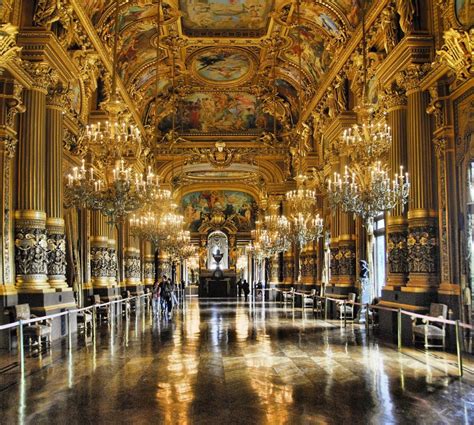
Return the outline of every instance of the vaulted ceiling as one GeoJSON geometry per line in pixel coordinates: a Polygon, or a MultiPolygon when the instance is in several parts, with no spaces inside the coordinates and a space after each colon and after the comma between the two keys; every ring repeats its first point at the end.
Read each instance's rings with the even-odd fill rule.
{"type": "MultiPolygon", "coordinates": [[[[157,24],[158,0],[123,0],[120,5],[119,22],[120,33],[118,63],[119,75],[134,100],[144,126],[154,130],[157,124],[163,135],[174,125],[180,134],[190,137],[238,138],[260,134],[275,127],[281,129],[294,125],[298,114],[298,96],[302,104],[310,100],[359,22],[361,0],[301,1],[298,21],[295,1],[283,0],[163,0],[161,9],[159,66],[157,66],[157,24]],[[269,107],[267,102],[276,85],[279,107],[269,107]],[[177,98],[171,99],[173,79],[177,98]],[[299,71],[299,55],[301,51],[301,73],[299,71]]],[[[98,0],[83,0],[81,4],[103,42],[111,48],[113,41],[114,1],[98,0]]]]}

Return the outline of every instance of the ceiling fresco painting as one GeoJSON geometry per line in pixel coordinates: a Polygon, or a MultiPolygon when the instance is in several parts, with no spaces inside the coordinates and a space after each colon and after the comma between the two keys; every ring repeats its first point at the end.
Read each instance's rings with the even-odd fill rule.
{"type": "Polygon", "coordinates": [[[206,83],[214,83],[218,85],[240,82],[249,76],[253,68],[253,62],[248,53],[240,49],[211,49],[200,51],[192,58],[191,67],[194,74],[206,83]]]}
{"type": "MultiPolygon", "coordinates": [[[[363,6],[373,0],[301,0],[301,24],[296,27],[296,2],[288,0],[162,0],[161,37],[175,37],[183,40],[182,46],[174,52],[176,71],[175,89],[179,94],[178,101],[171,101],[170,67],[173,54],[163,39],[161,46],[159,108],[155,108],[156,54],[157,34],[156,30],[157,0],[132,0],[121,3],[119,27],[120,32],[118,63],[119,76],[133,95],[144,126],[159,130],[160,140],[174,125],[177,131],[191,140],[201,140],[202,136],[209,136],[211,141],[221,136],[227,137],[244,134],[261,135],[265,132],[274,130],[273,122],[275,114],[278,131],[298,121],[298,97],[302,95],[306,103],[325,77],[340,46],[346,42],[358,21],[363,6]],[[277,78],[276,84],[279,107],[271,107],[272,100],[266,92],[274,84],[270,77],[271,68],[263,40],[282,36],[286,44],[279,50],[276,65],[277,78]],[[303,74],[298,69],[298,56],[301,50],[303,74]],[[251,87],[267,88],[258,94],[251,87]]],[[[113,27],[113,2],[106,0],[82,0],[81,5],[97,29],[99,35],[110,49],[113,27]]],[[[459,14],[465,9],[465,3],[460,0],[456,3],[459,14]]]]}
{"type": "Polygon", "coordinates": [[[179,3],[181,11],[183,15],[182,20],[184,32],[190,36],[198,34],[204,31],[210,34],[218,32],[221,36],[232,35],[234,30],[239,30],[248,35],[254,33],[254,31],[261,32],[262,36],[268,23],[268,18],[269,14],[273,8],[273,1],[269,0],[180,0],[179,3]]]}
{"type": "MultiPolygon", "coordinates": [[[[183,134],[205,134],[214,133],[232,134],[255,133],[271,127],[270,117],[262,112],[260,103],[255,95],[244,92],[230,92],[199,92],[188,95],[179,101],[176,116],[176,129],[183,134]]],[[[170,130],[172,125],[171,117],[168,117],[160,123],[160,129],[165,132],[170,130]]]]}
{"type": "Polygon", "coordinates": [[[319,82],[324,74],[328,71],[333,59],[332,54],[328,48],[328,43],[316,30],[313,26],[301,25],[300,27],[291,29],[290,33],[293,43],[289,50],[285,51],[285,56],[295,64],[298,65],[299,56],[299,50],[301,50],[302,67],[312,78],[315,83],[319,82]],[[299,37],[300,43],[298,41],[299,37]]]}
{"type": "Polygon", "coordinates": [[[457,18],[462,25],[466,27],[470,27],[474,25],[474,2],[471,0],[456,0],[455,5],[457,18]]]}

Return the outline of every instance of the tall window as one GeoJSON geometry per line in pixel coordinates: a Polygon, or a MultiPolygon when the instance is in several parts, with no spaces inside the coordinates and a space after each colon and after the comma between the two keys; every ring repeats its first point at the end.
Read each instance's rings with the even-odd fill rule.
{"type": "Polygon", "coordinates": [[[375,280],[376,296],[380,298],[382,289],[385,284],[386,273],[385,266],[386,247],[385,246],[385,224],[384,215],[382,214],[375,219],[374,230],[375,243],[374,256],[374,275],[375,280]]]}

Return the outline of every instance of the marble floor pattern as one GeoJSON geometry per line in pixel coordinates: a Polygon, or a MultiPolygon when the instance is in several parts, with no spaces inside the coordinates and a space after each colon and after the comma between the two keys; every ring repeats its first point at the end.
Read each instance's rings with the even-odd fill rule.
{"type": "Polygon", "coordinates": [[[438,353],[427,354],[419,350],[404,349],[401,354],[393,347],[366,337],[364,329],[357,326],[340,327],[339,323],[315,320],[311,311],[292,310],[275,303],[250,304],[238,301],[190,299],[171,321],[153,319],[149,313],[143,310],[129,321],[119,320],[112,325],[102,324],[96,337],[79,335],[75,347],[68,351],[64,342],[55,346],[50,354],[28,358],[28,374],[24,380],[8,379],[19,375],[17,370],[4,371],[0,376],[0,424],[265,424],[474,424],[474,368],[467,362],[465,379],[459,380],[453,377],[456,371],[452,356],[446,358],[438,353]]]}

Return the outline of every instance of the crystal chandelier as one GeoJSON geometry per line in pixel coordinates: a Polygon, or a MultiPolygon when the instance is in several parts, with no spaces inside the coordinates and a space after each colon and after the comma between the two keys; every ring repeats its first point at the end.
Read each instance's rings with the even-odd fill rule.
{"type": "Polygon", "coordinates": [[[278,205],[274,204],[270,204],[270,213],[265,215],[264,220],[265,227],[267,231],[270,244],[275,254],[286,251],[290,248],[291,242],[290,238],[291,226],[286,216],[277,213],[278,205]]]}
{"type": "Polygon", "coordinates": [[[403,205],[407,202],[409,193],[410,186],[408,174],[403,172],[403,166],[400,166],[400,173],[396,173],[394,178],[390,179],[389,173],[380,160],[367,167],[355,164],[350,168],[346,166],[343,177],[335,172],[333,180],[328,180],[328,196],[331,204],[335,206],[339,205],[344,212],[352,213],[362,218],[363,222],[367,225],[373,225],[374,219],[382,213],[393,208],[399,204],[403,205]]]}

